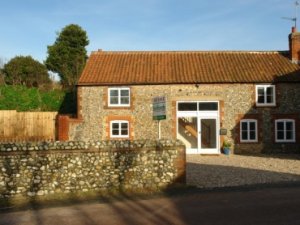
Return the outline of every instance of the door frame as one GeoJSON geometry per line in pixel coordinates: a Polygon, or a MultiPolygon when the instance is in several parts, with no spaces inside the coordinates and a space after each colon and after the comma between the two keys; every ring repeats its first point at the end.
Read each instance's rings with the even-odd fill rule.
{"type": "Polygon", "coordinates": [[[219,115],[220,109],[220,105],[219,101],[213,100],[199,100],[197,101],[193,100],[191,101],[177,101],[176,104],[176,138],[178,138],[179,127],[178,122],[178,118],[187,117],[196,117],[197,119],[197,131],[198,135],[197,144],[198,148],[192,148],[186,149],[186,153],[189,154],[220,154],[220,137],[219,133],[220,127],[220,113],[219,115]],[[201,119],[215,119],[216,121],[216,148],[210,149],[208,149],[202,148],[201,143],[201,135],[199,130],[201,126],[201,119]],[[218,105],[218,110],[204,111],[200,111],[198,108],[198,104],[202,102],[208,103],[210,102],[219,104],[218,105]],[[178,104],[181,103],[197,103],[197,111],[178,111],[178,104]]]}

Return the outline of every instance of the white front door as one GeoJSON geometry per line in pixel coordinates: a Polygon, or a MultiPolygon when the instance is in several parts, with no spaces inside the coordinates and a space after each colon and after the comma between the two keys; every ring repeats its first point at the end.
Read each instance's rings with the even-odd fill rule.
{"type": "Polygon", "coordinates": [[[217,126],[218,118],[214,117],[200,117],[199,120],[199,147],[199,151],[197,151],[201,154],[217,154],[219,153],[218,148],[218,135],[217,130],[218,132],[217,126]]]}
{"type": "Polygon", "coordinates": [[[186,150],[187,154],[220,154],[219,145],[219,137],[218,133],[219,129],[219,106],[218,102],[214,101],[207,102],[199,101],[193,101],[189,102],[177,102],[177,138],[183,142],[186,146],[186,150]]]}

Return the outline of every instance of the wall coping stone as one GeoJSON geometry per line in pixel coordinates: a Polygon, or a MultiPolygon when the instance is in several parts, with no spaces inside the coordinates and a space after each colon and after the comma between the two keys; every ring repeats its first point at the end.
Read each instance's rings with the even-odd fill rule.
{"type": "Polygon", "coordinates": [[[72,151],[70,152],[86,150],[87,152],[92,151],[110,151],[129,150],[146,149],[150,148],[152,149],[161,150],[162,148],[167,149],[185,145],[179,140],[172,140],[165,139],[161,140],[136,140],[132,141],[128,140],[120,140],[98,141],[89,142],[77,141],[70,141],[40,142],[30,142],[16,143],[12,142],[6,143],[0,143],[0,153],[26,152],[54,152],[63,150],[64,151],[72,151]]]}

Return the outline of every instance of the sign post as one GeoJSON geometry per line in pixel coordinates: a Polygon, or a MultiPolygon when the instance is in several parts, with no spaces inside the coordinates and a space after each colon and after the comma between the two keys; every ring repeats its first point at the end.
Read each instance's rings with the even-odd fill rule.
{"type": "Polygon", "coordinates": [[[166,119],[166,97],[164,96],[153,97],[153,120],[157,120],[158,122],[158,139],[162,138],[161,137],[161,132],[160,121],[166,119]]]}

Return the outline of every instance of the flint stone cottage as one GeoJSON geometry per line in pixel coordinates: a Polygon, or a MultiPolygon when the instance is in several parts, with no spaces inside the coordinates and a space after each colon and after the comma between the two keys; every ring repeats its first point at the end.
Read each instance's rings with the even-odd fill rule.
{"type": "Polygon", "coordinates": [[[153,98],[161,96],[166,98],[166,119],[160,121],[160,131],[162,139],[179,139],[186,145],[187,153],[208,154],[220,154],[224,138],[233,142],[235,153],[253,152],[300,152],[300,34],[293,29],[289,37],[290,51],[173,51],[144,51],[122,52],[98,51],[91,53],[77,86],[78,104],[77,118],[68,118],[67,139],[88,141],[130,139],[128,140],[158,139],[158,121],[153,120],[153,98]]]}

